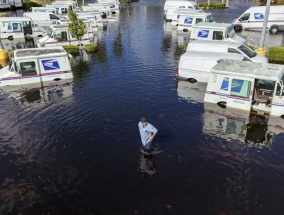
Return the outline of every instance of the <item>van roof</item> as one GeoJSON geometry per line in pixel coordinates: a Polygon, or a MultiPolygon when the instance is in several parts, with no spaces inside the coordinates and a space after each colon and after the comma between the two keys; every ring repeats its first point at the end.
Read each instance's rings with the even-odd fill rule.
{"type": "Polygon", "coordinates": [[[55,15],[53,13],[49,12],[27,12],[23,14],[28,15],[39,15],[48,14],[52,14],[55,15]]]}
{"type": "Polygon", "coordinates": [[[258,78],[266,80],[278,80],[282,78],[284,71],[284,65],[265,63],[261,63],[245,61],[240,61],[224,59],[225,60],[220,60],[218,64],[212,68],[212,72],[215,73],[223,74],[228,75],[233,75],[247,77],[254,78],[258,78]]]}
{"type": "Polygon", "coordinates": [[[203,28],[227,28],[233,25],[229,23],[223,23],[207,22],[200,22],[196,24],[192,27],[198,28],[202,27],[203,28]]]}
{"type": "Polygon", "coordinates": [[[3,22],[8,21],[32,21],[31,18],[27,17],[0,17],[0,21],[5,21],[3,22]]]}
{"type": "Polygon", "coordinates": [[[218,40],[194,40],[189,43],[188,42],[188,46],[197,44],[200,45],[206,45],[223,46],[230,46],[237,47],[237,48],[241,46],[243,44],[237,41],[233,42],[235,41],[218,40]]]}
{"type": "Polygon", "coordinates": [[[188,18],[193,17],[204,17],[212,15],[210,14],[212,13],[208,13],[194,12],[190,12],[192,13],[184,14],[180,14],[181,16],[180,20],[182,18],[187,18],[190,17],[188,18]]]}
{"type": "Polygon", "coordinates": [[[233,59],[239,61],[243,60],[244,58],[245,57],[240,54],[234,53],[217,52],[219,53],[217,55],[216,52],[197,51],[196,51],[188,51],[181,55],[181,58],[194,58],[192,57],[201,58],[205,58],[222,59],[233,59]]]}
{"type": "Polygon", "coordinates": [[[191,13],[189,14],[195,13],[193,14],[197,13],[201,14],[199,13],[205,13],[201,10],[196,10],[192,8],[177,8],[179,9],[176,8],[171,9],[173,10],[173,13],[191,13]]]}
{"type": "Polygon", "coordinates": [[[15,59],[33,58],[44,57],[42,56],[52,55],[50,56],[59,55],[65,55],[67,54],[63,47],[59,46],[57,47],[51,47],[37,48],[19,49],[14,51],[14,55],[15,59]]]}

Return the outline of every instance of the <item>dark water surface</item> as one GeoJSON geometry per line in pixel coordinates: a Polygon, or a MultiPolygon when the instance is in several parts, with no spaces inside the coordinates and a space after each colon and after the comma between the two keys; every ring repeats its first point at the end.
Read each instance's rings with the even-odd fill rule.
{"type": "MultiPolygon", "coordinates": [[[[232,112],[204,106],[202,102],[202,86],[195,86],[185,82],[176,83],[175,72],[179,57],[183,50],[171,33],[164,32],[163,9],[163,1],[142,1],[124,6],[119,16],[119,22],[113,24],[98,37],[99,52],[90,56],[90,63],[82,63],[74,69],[74,84],[58,86],[56,90],[49,88],[21,95],[17,92],[7,94],[3,92],[0,99],[0,214],[39,215],[92,215],[122,215],[131,214],[152,215],[177,214],[181,215],[194,214],[201,215],[212,214],[220,215],[273,214],[284,214],[284,145],[284,125],[282,119],[273,119],[249,117],[243,113],[232,112]],[[156,140],[163,152],[153,156],[143,156],[139,153],[140,141],[137,124],[141,116],[147,117],[159,130],[156,140]]],[[[247,7],[254,3],[239,2],[247,7]]],[[[240,7],[240,14],[244,9],[240,7]]]]}

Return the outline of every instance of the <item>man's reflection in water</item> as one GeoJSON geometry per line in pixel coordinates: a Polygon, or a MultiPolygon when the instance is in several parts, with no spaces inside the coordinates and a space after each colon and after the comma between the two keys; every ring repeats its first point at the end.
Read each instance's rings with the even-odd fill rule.
{"type": "Polygon", "coordinates": [[[156,168],[155,164],[153,160],[153,155],[149,154],[141,153],[140,158],[140,170],[141,176],[143,179],[147,179],[150,175],[151,176],[156,173],[156,168]]]}

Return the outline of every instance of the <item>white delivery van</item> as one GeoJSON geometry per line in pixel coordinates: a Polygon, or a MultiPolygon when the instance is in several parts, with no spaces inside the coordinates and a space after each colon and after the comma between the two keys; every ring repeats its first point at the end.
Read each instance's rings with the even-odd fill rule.
{"type": "Polygon", "coordinates": [[[227,41],[207,40],[195,40],[189,43],[188,44],[186,52],[187,51],[200,51],[213,52],[234,53],[240,54],[254,62],[261,62],[265,63],[269,61],[267,58],[263,56],[258,54],[254,51],[248,47],[246,45],[236,41],[237,42],[231,41],[227,41]]]}
{"type": "Polygon", "coordinates": [[[106,2],[104,3],[88,3],[88,6],[103,7],[103,8],[105,7],[109,10],[111,14],[115,14],[119,12],[119,4],[120,6],[119,2],[114,2],[110,3],[106,2]]]}
{"type": "Polygon", "coordinates": [[[76,1],[66,0],[56,0],[50,4],[55,4],[59,5],[62,4],[60,5],[64,4],[62,5],[66,4],[71,6],[73,10],[74,9],[78,6],[77,5],[76,1]]]}
{"type": "Polygon", "coordinates": [[[214,67],[212,69],[210,74],[205,96],[204,101],[205,102],[216,104],[224,108],[231,108],[246,111],[253,111],[259,114],[269,114],[273,116],[280,116],[284,119],[284,87],[283,83],[284,79],[284,65],[265,63],[248,62],[232,60],[220,60],[218,64],[214,67]]]}
{"type": "Polygon", "coordinates": [[[97,27],[98,29],[102,29],[103,27],[103,21],[101,15],[101,13],[99,12],[83,11],[79,12],[76,12],[78,18],[84,18],[93,20],[92,19],[94,18],[96,22],[97,27]]]}
{"type": "Polygon", "coordinates": [[[41,37],[45,34],[44,30],[34,26],[34,23],[31,18],[25,17],[0,17],[0,38],[3,39],[7,39],[11,40],[21,38],[37,37],[41,37]]]}
{"type": "MultiPolygon", "coordinates": [[[[253,6],[255,7],[251,7],[247,10],[239,17],[232,22],[236,31],[247,30],[260,30],[262,29],[265,15],[266,6],[253,6]]],[[[279,30],[284,30],[284,5],[279,5],[275,6],[270,6],[269,14],[268,19],[267,26],[267,30],[269,30],[273,33],[278,33],[279,30]]]]}
{"type": "Polygon", "coordinates": [[[23,14],[24,17],[28,17],[32,19],[34,23],[35,24],[39,26],[47,26],[60,24],[59,23],[60,18],[56,15],[52,13],[46,12],[28,12],[23,14]]]}
{"type": "Polygon", "coordinates": [[[213,22],[213,17],[211,13],[194,13],[196,14],[184,15],[180,16],[177,29],[179,33],[184,33],[191,32],[192,26],[200,22],[213,22]]]}
{"type": "MultiPolygon", "coordinates": [[[[94,38],[95,35],[97,35],[97,29],[96,25],[94,28],[92,22],[92,21],[85,18],[78,18],[78,20],[80,20],[84,23],[88,33],[91,38],[94,38]]],[[[65,20],[61,20],[60,23],[62,25],[68,26],[69,22],[70,24],[70,19],[63,19],[65,20]]]]}
{"type": "MultiPolygon", "coordinates": [[[[55,26],[51,26],[51,28],[49,34],[50,35],[47,35],[38,40],[37,41],[37,47],[59,46],[68,45],[79,45],[80,43],[80,41],[78,40],[71,34],[69,29],[68,26],[64,25],[57,25],[55,26]]],[[[90,42],[92,39],[89,34],[87,30],[87,28],[81,40],[81,45],[86,44],[90,44],[90,42]]]]}
{"type": "Polygon", "coordinates": [[[28,84],[49,82],[52,81],[58,81],[62,79],[69,79],[73,78],[72,70],[71,70],[68,53],[64,49],[63,47],[54,47],[50,48],[33,48],[14,50],[14,56],[10,65],[5,67],[0,70],[0,86],[19,86],[28,84]]]}
{"type": "Polygon", "coordinates": [[[10,0],[10,6],[15,9],[18,8],[22,8],[23,4],[22,0],[10,0]]]}
{"type": "Polygon", "coordinates": [[[201,13],[205,13],[202,11],[195,10],[191,8],[185,8],[187,9],[181,8],[177,9],[171,10],[170,9],[168,15],[172,16],[170,17],[172,21],[172,26],[177,26],[178,22],[179,22],[179,18],[182,16],[193,15],[191,14],[201,13]]]}
{"type": "Polygon", "coordinates": [[[57,9],[57,13],[60,14],[66,14],[69,12],[67,11],[72,11],[72,7],[73,6],[62,3],[60,4],[56,3],[58,4],[53,3],[55,4],[46,5],[46,7],[50,7],[55,8],[57,9]]]}
{"type": "Polygon", "coordinates": [[[0,9],[10,9],[11,7],[9,0],[0,0],[0,9]]]}
{"type": "Polygon", "coordinates": [[[245,44],[246,40],[236,34],[234,30],[233,25],[228,23],[224,23],[204,22],[200,22],[193,26],[192,27],[190,38],[190,40],[218,40],[237,41],[245,44]]]}
{"type": "Polygon", "coordinates": [[[48,7],[31,7],[31,12],[35,13],[36,12],[45,12],[52,13],[56,15],[59,13],[57,12],[56,8],[48,7]]]}
{"type": "Polygon", "coordinates": [[[246,60],[243,55],[232,53],[223,53],[209,52],[197,51],[193,51],[191,52],[185,52],[185,53],[181,55],[176,73],[176,77],[179,79],[186,80],[190,81],[191,83],[198,82],[203,82],[207,83],[208,81],[210,72],[213,67],[217,64],[220,59],[231,59],[240,60],[238,61],[246,60]]]}
{"type": "Polygon", "coordinates": [[[164,13],[165,21],[171,21],[172,19],[172,14],[173,10],[175,10],[179,8],[182,9],[189,9],[187,8],[194,10],[203,11],[196,3],[196,2],[188,0],[166,0],[164,6],[164,13]]]}

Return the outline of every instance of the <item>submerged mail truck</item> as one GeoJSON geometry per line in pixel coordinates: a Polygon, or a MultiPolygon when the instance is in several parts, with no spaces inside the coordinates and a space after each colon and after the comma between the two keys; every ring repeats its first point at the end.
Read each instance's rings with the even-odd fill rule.
{"type": "Polygon", "coordinates": [[[241,60],[245,60],[244,56],[234,53],[222,53],[198,51],[191,51],[185,53],[181,55],[176,73],[176,77],[179,79],[183,80],[187,80],[193,83],[197,81],[198,82],[203,82],[207,83],[209,78],[209,74],[212,68],[217,64],[220,59],[233,59],[241,61],[241,60]]]}
{"type": "Polygon", "coordinates": [[[182,15],[179,19],[178,25],[177,29],[179,33],[184,32],[184,33],[189,32],[191,31],[193,26],[198,23],[201,22],[213,22],[213,17],[211,13],[196,13],[194,14],[186,15],[182,15]]]}
{"type": "Polygon", "coordinates": [[[246,41],[246,40],[236,34],[232,25],[233,24],[225,23],[204,22],[200,22],[193,26],[192,27],[190,38],[190,40],[218,40],[237,41],[243,43],[247,42],[246,41]]]}
{"type": "Polygon", "coordinates": [[[205,102],[217,104],[222,107],[238,109],[246,111],[253,111],[259,114],[269,114],[275,116],[280,116],[284,119],[284,87],[283,83],[284,79],[284,65],[265,63],[248,62],[232,60],[220,60],[216,66],[212,68],[209,79],[204,100],[205,102]]]}
{"type": "MultiPolygon", "coordinates": [[[[266,6],[253,6],[255,7],[251,7],[247,10],[239,17],[233,21],[233,23],[235,31],[248,30],[260,30],[262,29],[265,15],[266,6]]],[[[275,6],[270,6],[269,14],[267,24],[267,30],[271,30],[270,31],[275,34],[279,32],[277,31],[284,30],[284,5],[279,5],[275,6]]]]}
{"type": "Polygon", "coordinates": [[[0,86],[9,86],[22,85],[36,83],[40,83],[54,81],[58,81],[62,79],[68,79],[73,78],[72,70],[70,65],[68,53],[62,47],[58,46],[59,47],[45,48],[38,48],[20,49],[14,51],[14,56],[10,65],[5,67],[0,70],[0,86]]]}

